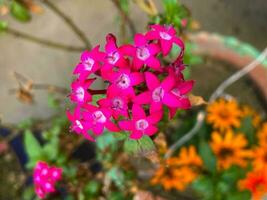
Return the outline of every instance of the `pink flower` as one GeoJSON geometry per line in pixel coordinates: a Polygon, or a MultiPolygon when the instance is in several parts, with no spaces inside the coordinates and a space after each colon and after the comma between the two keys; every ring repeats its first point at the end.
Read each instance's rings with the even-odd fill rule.
{"type": "Polygon", "coordinates": [[[127,97],[123,96],[123,94],[121,93],[112,93],[106,98],[100,99],[98,102],[98,103],[100,106],[101,107],[110,108],[112,112],[112,117],[113,115],[114,119],[118,119],[120,115],[121,116],[128,117],[128,103],[129,101],[127,97]]]}
{"type": "Polygon", "coordinates": [[[176,113],[178,109],[189,109],[191,106],[191,104],[187,96],[185,95],[187,94],[192,90],[194,83],[194,81],[190,80],[192,81],[185,81],[180,83],[171,91],[178,99],[180,103],[179,107],[175,108],[169,108],[170,112],[170,118],[173,118],[176,113]]]}
{"type": "Polygon", "coordinates": [[[163,109],[162,105],[165,105],[172,108],[176,108],[179,107],[180,103],[179,99],[173,94],[171,90],[174,88],[175,84],[175,79],[172,75],[171,77],[170,75],[166,78],[160,83],[159,79],[153,74],[150,72],[146,72],[145,75],[146,83],[149,90],[149,91],[144,92],[137,96],[134,100],[135,103],[140,104],[150,104],[150,112],[153,113],[164,110],[163,109]]]}
{"type": "Polygon", "coordinates": [[[157,44],[151,43],[147,43],[149,42],[145,36],[141,34],[136,34],[134,38],[135,47],[131,49],[131,54],[133,58],[133,68],[134,70],[138,70],[145,64],[151,68],[155,70],[161,70],[160,61],[155,57],[158,52],[159,54],[159,50],[160,50],[157,44]]]}
{"type": "Polygon", "coordinates": [[[121,131],[120,130],[115,124],[111,122],[110,118],[112,113],[110,109],[106,108],[97,107],[92,105],[86,105],[86,110],[88,110],[83,113],[83,117],[86,122],[88,122],[88,127],[93,130],[91,131],[97,136],[102,134],[105,127],[106,128],[110,131],[115,132],[121,131]]]}
{"type": "Polygon", "coordinates": [[[188,20],[185,18],[181,20],[181,23],[182,27],[186,27],[188,23],[188,20]]]}
{"type": "Polygon", "coordinates": [[[95,141],[95,140],[88,132],[88,131],[90,128],[89,123],[85,121],[85,120],[81,118],[81,111],[79,106],[77,106],[74,110],[73,114],[71,114],[68,110],[67,113],[66,112],[68,118],[71,122],[72,124],[70,128],[70,129],[78,134],[82,134],[84,137],[90,141],[95,141]]]}
{"type": "Polygon", "coordinates": [[[135,86],[143,82],[144,80],[143,74],[139,72],[131,72],[131,70],[130,69],[126,69],[122,68],[118,70],[120,71],[114,72],[110,75],[110,79],[111,85],[108,87],[107,92],[108,96],[113,96],[113,94],[123,93],[126,97],[132,98],[135,96],[135,92],[133,86],[135,86]]]}
{"type": "Polygon", "coordinates": [[[158,131],[158,128],[156,126],[157,122],[161,119],[162,116],[158,113],[155,113],[147,117],[144,111],[141,107],[140,105],[134,104],[132,108],[132,120],[125,120],[119,121],[119,125],[121,129],[132,132],[131,133],[130,138],[135,139],[140,139],[143,135],[147,135],[150,136],[154,134],[158,131]]]}
{"type": "Polygon", "coordinates": [[[153,40],[158,39],[162,50],[163,55],[166,56],[170,51],[174,42],[176,44],[181,48],[181,52],[185,51],[184,50],[184,44],[182,40],[176,36],[176,31],[170,24],[169,26],[163,25],[165,26],[159,25],[151,25],[152,30],[147,33],[146,36],[148,39],[153,40]]]}
{"type": "Polygon", "coordinates": [[[42,199],[46,197],[47,194],[51,193],[56,191],[55,186],[58,181],[61,180],[62,176],[62,168],[58,168],[54,166],[51,166],[51,167],[46,163],[42,161],[39,161],[36,165],[34,169],[33,175],[33,179],[35,187],[35,191],[38,197],[42,199]]]}
{"type": "Polygon", "coordinates": [[[82,105],[88,102],[92,101],[92,97],[90,93],[88,91],[89,86],[92,84],[95,79],[88,79],[84,81],[80,81],[78,78],[77,80],[73,81],[72,85],[71,83],[72,93],[70,94],[70,98],[71,100],[79,105],[82,105]]]}
{"type": "Polygon", "coordinates": [[[105,62],[102,68],[101,69],[101,74],[104,79],[108,79],[108,75],[112,72],[114,66],[121,67],[128,67],[129,64],[124,57],[124,55],[120,48],[118,48],[116,42],[116,38],[114,35],[110,34],[109,33],[106,37],[106,41],[105,50],[106,54],[105,58],[105,62]]]}
{"type": "Polygon", "coordinates": [[[100,47],[99,45],[90,51],[90,52],[86,50],[81,55],[80,62],[76,67],[73,72],[75,74],[79,74],[79,79],[81,80],[85,80],[91,74],[97,71],[100,67],[100,66],[99,62],[103,60],[105,55],[105,54],[99,51],[99,47],[100,47]]]}

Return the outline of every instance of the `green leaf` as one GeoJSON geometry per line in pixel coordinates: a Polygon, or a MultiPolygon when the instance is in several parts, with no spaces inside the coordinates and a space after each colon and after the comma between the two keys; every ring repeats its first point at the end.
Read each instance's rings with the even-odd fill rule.
{"type": "Polygon", "coordinates": [[[13,17],[14,17],[18,20],[22,22],[26,22],[30,21],[31,17],[31,16],[28,10],[21,4],[14,0],[13,0],[10,5],[10,11],[13,17]]]}
{"type": "Polygon", "coordinates": [[[5,31],[6,31],[8,27],[8,23],[5,21],[0,20],[0,32],[5,31]]]}
{"type": "Polygon", "coordinates": [[[241,192],[242,191],[238,191],[234,193],[229,193],[227,196],[226,200],[247,200],[251,199],[251,195],[249,191],[245,191],[241,192]]]}
{"type": "Polygon", "coordinates": [[[101,188],[101,184],[97,181],[93,180],[91,181],[87,184],[85,186],[84,191],[86,195],[94,196],[98,194],[101,188]]]}
{"type": "Polygon", "coordinates": [[[192,187],[199,195],[203,197],[203,198],[200,199],[212,199],[213,196],[214,198],[213,190],[214,192],[214,185],[211,179],[208,178],[210,177],[202,176],[200,177],[192,183],[192,187]]]}
{"type": "Polygon", "coordinates": [[[99,137],[98,138],[96,142],[97,148],[98,148],[103,151],[104,150],[110,146],[116,143],[117,141],[114,136],[113,133],[107,132],[104,133],[104,134],[99,137]]]}
{"type": "Polygon", "coordinates": [[[60,104],[60,101],[58,99],[57,100],[53,94],[48,94],[48,98],[47,102],[48,100],[48,105],[50,108],[55,109],[59,108],[60,104]]]}
{"type": "Polygon", "coordinates": [[[42,149],[39,143],[30,130],[26,130],[24,133],[24,144],[26,152],[29,157],[29,163],[31,163],[27,166],[30,167],[30,168],[34,166],[36,161],[38,161],[42,156],[42,149]]]}
{"type": "Polygon", "coordinates": [[[108,199],[111,200],[125,200],[125,198],[122,193],[123,192],[112,192],[109,197],[108,199]]]}
{"type": "Polygon", "coordinates": [[[251,116],[247,116],[249,117],[246,117],[242,119],[240,128],[237,129],[237,131],[242,133],[246,136],[248,140],[250,145],[255,144],[256,140],[255,135],[256,135],[255,133],[256,131],[253,125],[253,120],[251,116]]]}
{"type": "Polygon", "coordinates": [[[123,171],[121,170],[117,167],[113,167],[107,172],[107,176],[115,183],[115,185],[121,189],[125,188],[124,187],[124,183],[123,185],[125,177],[123,171]]]}
{"type": "Polygon", "coordinates": [[[143,136],[142,138],[138,140],[134,140],[129,138],[125,141],[124,146],[124,151],[128,153],[133,154],[143,153],[154,150],[155,148],[154,143],[151,139],[151,138],[147,136],[143,136]]]}
{"type": "Polygon", "coordinates": [[[210,173],[215,173],[216,171],[216,158],[211,149],[209,145],[205,140],[201,140],[199,144],[199,152],[202,159],[204,163],[204,165],[208,171],[212,172],[210,173]]]}
{"type": "Polygon", "coordinates": [[[18,128],[21,129],[25,129],[23,130],[31,128],[33,125],[33,120],[31,119],[28,119],[24,120],[17,125],[18,128]]]}
{"type": "Polygon", "coordinates": [[[34,189],[31,185],[30,187],[27,187],[27,188],[23,190],[22,198],[23,200],[27,200],[31,199],[35,196],[34,189]]]}

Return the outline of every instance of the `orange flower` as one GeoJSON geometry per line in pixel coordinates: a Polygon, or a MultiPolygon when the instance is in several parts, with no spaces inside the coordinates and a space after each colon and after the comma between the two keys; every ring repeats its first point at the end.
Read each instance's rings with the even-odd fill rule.
{"type": "Polygon", "coordinates": [[[154,176],[151,181],[152,185],[158,184],[162,185],[165,190],[169,190],[173,188],[181,191],[185,189],[187,186],[189,184],[198,176],[200,169],[202,166],[202,162],[201,158],[197,155],[196,150],[194,146],[190,146],[187,150],[185,147],[182,148],[178,157],[167,159],[159,168],[154,175],[154,176]]]}
{"type": "Polygon", "coordinates": [[[260,116],[254,109],[249,106],[242,106],[241,110],[242,112],[242,117],[246,117],[251,116],[252,118],[252,122],[254,127],[256,128],[260,125],[261,121],[261,117],[260,116]]]}
{"type": "Polygon", "coordinates": [[[241,167],[245,167],[247,164],[247,159],[252,157],[252,151],[245,149],[246,145],[247,145],[247,141],[243,134],[238,134],[234,135],[232,131],[228,131],[223,135],[217,132],[213,132],[212,135],[212,140],[210,144],[213,151],[217,158],[217,165],[218,169],[227,169],[233,165],[237,165],[241,167]]]}
{"type": "Polygon", "coordinates": [[[261,169],[265,167],[267,170],[267,147],[265,146],[266,147],[259,146],[254,149],[254,154],[253,165],[254,169],[259,170],[257,169],[261,169]]]}
{"type": "Polygon", "coordinates": [[[258,139],[260,147],[261,146],[263,146],[267,148],[267,122],[265,122],[262,127],[257,134],[258,139]]]}
{"type": "Polygon", "coordinates": [[[223,99],[214,102],[209,105],[207,109],[208,114],[207,115],[207,122],[211,124],[215,129],[219,129],[222,132],[226,131],[232,128],[233,127],[239,127],[240,125],[240,121],[242,113],[239,108],[238,104],[235,100],[231,100],[227,101],[223,99]]]}
{"type": "Polygon", "coordinates": [[[248,173],[245,179],[239,181],[239,188],[242,190],[249,190],[252,194],[252,196],[253,200],[260,200],[264,197],[263,196],[267,194],[267,168],[263,168],[260,170],[256,170],[248,173]]]}

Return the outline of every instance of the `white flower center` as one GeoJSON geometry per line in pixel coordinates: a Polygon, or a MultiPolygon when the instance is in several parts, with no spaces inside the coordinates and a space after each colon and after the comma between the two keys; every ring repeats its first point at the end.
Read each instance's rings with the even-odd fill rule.
{"type": "Polygon", "coordinates": [[[166,40],[170,40],[172,38],[171,35],[167,34],[169,33],[164,32],[160,32],[159,34],[162,39],[166,40]]]}
{"type": "Polygon", "coordinates": [[[137,52],[137,56],[140,60],[144,60],[143,61],[149,58],[150,54],[149,49],[145,47],[140,47],[138,48],[136,54],[137,52]]]}
{"type": "Polygon", "coordinates": [[[45,185],[46,189],[51,189],[52,187],[53,186],[49,183],[46,183],[45,185]]]}
{"type": "Polygon", "coordinates": [[[112,52],[113,53],[108,54],[108,58],[107,59],[109,63],[114,65],[119,59],[120,57],[119,53],[116,51],[112,52]]]}
{"type": "Polygon", "coordinates": [[[122,110],[123,108],[124,103],[122,99],[118,97],[117,97],[113,99],[112,102],[112,109],[118,110],[122,110]]]}
{"type": "Polygon", "coordinates": [[[47,175],[48,171],[47,169],[43,169],[41,173],[43,175],[47,175]]]}
{"type": "Polygon", "coordinates": [[[131,83],[129,76],[125,74],[121,74],[117,80],[116,83],[119,88],[124,89],[128,88],[130,85],[130,81],[131,83]]]}
{"type": "Polygon", "coordinates": [[[100,111],[95,111],[93,114],[94,121],[100,123],[105,123],[107,119],[106,118],[102,112],[100,111]]]}
{"type": "Polygon", "coordinates": [[[90,71],[92,68],[95,62],[93,59],[89,58],[88,58],[82,63],[84,63],[85,69],[85,70],[90,71]]]}
{"type": "Polygon", "coordinates": [[[75,121],[77,127],[81,129],[83,129],[83,127],[80,121],[78,120],[75,121]]]}
{"type": "Polygon", "coordinates": [[[157,102],[161,101],[164,95],[164,91],[162,87],[157,87],[152,93],[152,99],[156,102],[157,102]]]}
{"type": "Polygon", "coordinates": [[[142,131],[146,129],[149,125],[147,121],[148,120],[143,119],[139,119],[141,120],[136,121],[135,126],[137,130],[141,130],[142,131]]]}
{"type": "Polygon", "coordinates": [[[84,97],[84,93],[85,93],[83,88],[82,87],[78,87],[76,90],[76,95],[79,101],[83,101],[84,97]]]}

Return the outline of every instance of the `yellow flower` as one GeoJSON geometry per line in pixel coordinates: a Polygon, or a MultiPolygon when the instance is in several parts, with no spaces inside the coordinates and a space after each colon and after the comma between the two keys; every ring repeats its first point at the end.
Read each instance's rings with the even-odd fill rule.
{"type": "Polygon", "coordinates": [[[232,131],[228,131],[223,135],[217,132],[213,132],[212,135],[212,140],[210,144],[213,151],[217,158],[217,165],[218,169],[227,169],[233,165],[237,165],[241,167],[245,167],[247,163],[247,159],[252,157],[253,154],[252,151],[245,149],[247,144],[247,141],[243,134],[238,134],[234,135],[232,131]]]}
{"type": "Polygon", "coordinates": [[[236,101],[235,100],[231,100],[227,101],[223,99],[214,102],[209,105],[207,109],[207,122],[211,124],[215,129],[219,129],[222,132],[226,131],[232,128],[233,127],[238,127],[240,126],[240,122],[241,116],[242,114],[236,101]]]}
{"type": "Polygon", "coordinates": [[[265,122],[262,127],[258,132],[257,134],[258,140],[260,146],[263,146],[267,148],[267,122],[265,122]]]}
{"type": "Polygon", "coordinates": [[[254,127],[256,128],[260,125],[261,121],[261,117],[260,116],[254,109],[249,106],[242,106],[241,110],[242,112],[242,117],[244,117],[251,116],[252,118],[252,122],[254,127]]]}
{"type": "Polygon", "coordinates": [[[202,166],[202,162],[201,158],[197,155],[196,150],[194,146],[190,146],[188,149],[184,147],[182,148],[178,157],[176,157],[170,158],[163,162],[162,164],[156,172],[151,180],[152,185],[158,184],[162,185],[165,190],[169,190],[173,188],[181,191],[185,189],[187,186],[189,184],[198,176],[200,169],[202,166]]]}

